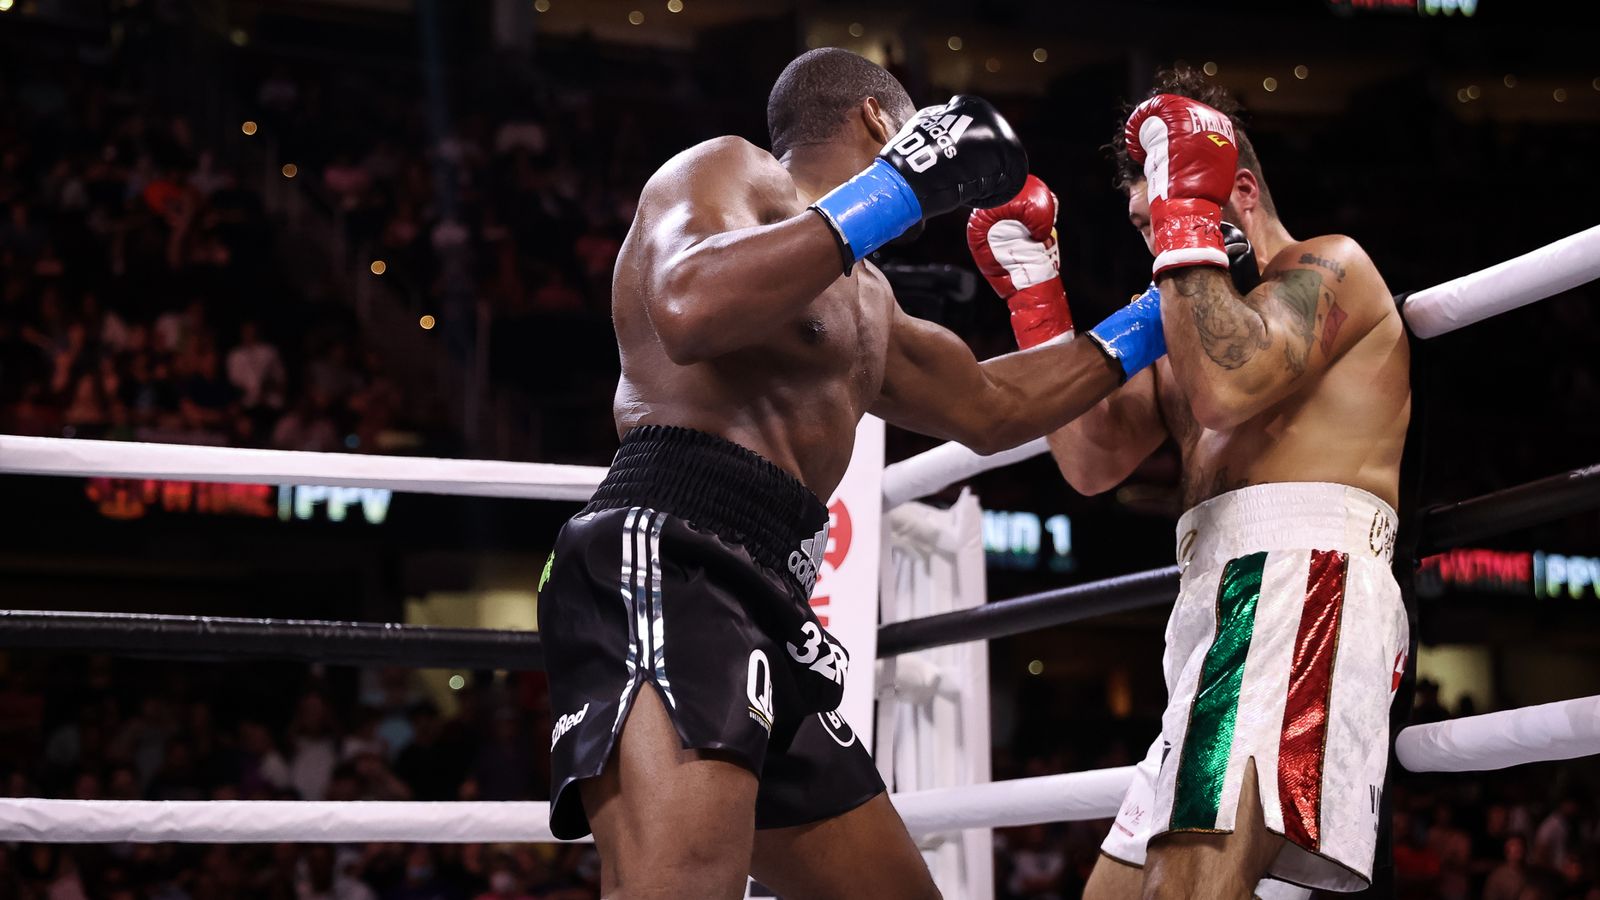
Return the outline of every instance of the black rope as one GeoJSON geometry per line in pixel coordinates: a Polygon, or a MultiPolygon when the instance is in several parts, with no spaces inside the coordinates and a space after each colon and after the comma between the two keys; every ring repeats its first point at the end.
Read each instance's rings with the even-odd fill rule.
{"type": "Polygon", "coordinates": [[[938,646],[1009,636],[1107,614],[1167,604],[1175,600],[1180,571],[1174,566],[1018,597],[966,609],[881,626],[878,635],[878,657],[883,658],[938,646]]]}
{"type": "Polygon", "coordinates": [[[1600,463],[1455,503],[1432,507],[1423,511],[1420,526],[1422,551],[1433,551],[1461,545],[1470,541],[1515,531],[1600,507],[1600,463]]]}
{"type": "Polygon", "coordinates": [[[45,649],[111,653],[123,656],[210,662],[280,660],[355,666],[402,665],[410,667],[527,670],[544,668],[542,647],[537,632],[313,620],[252,619],[131,614],[0,610],[0,647],[15,649],[45,649]]]}

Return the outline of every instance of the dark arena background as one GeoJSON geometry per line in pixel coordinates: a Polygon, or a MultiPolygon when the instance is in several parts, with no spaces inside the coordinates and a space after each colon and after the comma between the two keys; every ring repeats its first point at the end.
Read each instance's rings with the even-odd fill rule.
{"type": "MultiPolygon", "coordinates": [[[[1397,296],[1487,267],[1596,226],[1600,156],[1600,10],[1591,4],[1464,0],[745,2],[738,0],[0,0],[0,472],[0,604],[9,610],[348,621],[527,632],[536,628],[538,579],[557,529],[581,504],[308,483],[195,480],[132,468],[47,476],[7,464],[10,436],[606,466],[618,444],[610,409],[620,367],[609,307],[612,268],[645,179],[669,156],[703,139],[734,133],[766,147],[765,96],[783,65],[808,47],[843,46],[888,67],[922,106],[965,91],[991,99],[1026,143],[1032,168],[1057,191],[1063,277],[1079,327],[1097,322],[1149,282],[1150,255],[1128,221],[1106,146],[1124,109],[1162,67],[1191,67],[1237,95],[1289,230],[1357,237],[1397,296]]],[[[99,800],[546,801],[552,716],[543,672],[508,664],[537,644],[512,642],[478,666],[470,654],[274,653],[271,633],[208,652],[179,619],[164,640],[108,619],[63,639],[38,617],[1,616],[0,789],[6,797],[99,800]]],[[[1404,516],[1564,473],[1588,498],[1549,515],[1506,512],[1501,532],[1437,548],[1417,538],[1409,724],[1600,695],[1600,518],[1593,495],[1600,455],[1600,286],[1590,283],[1415,347],[1404,516]]],[[[0,845],[0,899],[572,900],[599,896],[600,865],[591,843],[47,843],[19,839],[0,845]]],[[[1392,770],[1375,897],[1600,900],[1600,770],[1592,756],[1463,775],[1392,770]]],[[[989,642],[991,778],[1000,780],[1132,765],[1160,724],[1165,606],[1144,605],[989,642]]],[[[990,471],[924,500],[947,506],[965,485],[982,500],[990,601],[1171,565],[1180,466],[1169,443],[1116,490],[1080,497],[1044,456],[990,471]]],[[[906,310],[954,329],[982,359],[1014,349],[1005,307],[975,275],[957,214],[878,254],[906,310]]],[[[1104,819],[993,830],[993,897],[1031,900],[1078,897],[1110,822],[1104,819]]],[[[891,464],[938,444],[891,427],[884,444],[891,464]]],[[[850,677],[873,678],[870,654],[850,677]]]]}

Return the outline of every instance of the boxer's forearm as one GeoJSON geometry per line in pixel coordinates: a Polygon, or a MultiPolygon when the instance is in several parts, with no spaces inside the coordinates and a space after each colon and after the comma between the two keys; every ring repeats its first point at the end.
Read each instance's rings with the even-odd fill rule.
{"type": "Polygon", "coordinates": [[[1122,483],[1167,438],[1167,430],[1158,409],[1154,371],[1153,366],[1137,374],[1114,392],[1068,424],[1048,435],[1050,451],[1063,477],[1073,489],[1086,496],[1101,493],[1122,483]]]}
{"type": "Polygon", "coordinates": [[[776,224],[740,229],[710,236],[674,255],[663,268],[650,309],[653,324],[670,358],[679,365],[702,361],[757,343],[805,310],[839,275],[839,252],[832,231],[818,215],[808,211],[776,224]]]}
{"type": "Polygon", "coordinates": [[[968,426],[981,446],[968,445],[982,453],[998,452],[1059,430],[1092,409],[1122,384],[1123,376],[1120,365],[1106,356],[1094,343],[1086,340],[1047,344],[987,360],[980,365],[986,386],[972,406],[973,417],[968,426]]]}
{"type": "Polygon", "coordinates": [[[1159,282],[1163,298],[1163,323],[1171,365],[1187,396],[1198,423],[1213,430],[1229,430],[1281,399],[1307,369],[1320,282],[1311,283],[1302,270],[1290,270],[1256,288],[1248,297],[1240,297],[1225,269],[1199,266],[1165,272],[1159,282]]]}
{"type": "Polygon", "coordinates": [[[946,329],[897,311],[892,327],[881,392],[871,411],[896,425],[935,437],[957,441],[982,454],[997,452],[1048,434],[1065,425],[1117,388],[1123,379],[1120,367],[1089,340],[1077,340],[1049,343],[979,363],[965,342],[946,329]]]}

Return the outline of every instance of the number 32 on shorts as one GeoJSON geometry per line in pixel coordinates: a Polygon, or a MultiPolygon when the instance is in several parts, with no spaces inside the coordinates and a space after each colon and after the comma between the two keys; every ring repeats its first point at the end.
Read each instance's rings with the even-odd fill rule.
{"type": "Polygon", "coordinates": [[[848,657],[841,646],[825,637],[817,622],[806,622],[801,630],[807,641],[802,649],[793,643],[787,643],[787,650],[796,663],[808,666],[815,672],[839,684],[843,683],[848,667],[848,657]]]}

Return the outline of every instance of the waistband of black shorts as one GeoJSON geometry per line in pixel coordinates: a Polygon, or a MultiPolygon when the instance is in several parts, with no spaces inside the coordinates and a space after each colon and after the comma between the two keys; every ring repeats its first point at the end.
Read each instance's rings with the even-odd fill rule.
{"type": "Polygon", "coordinates": [[[665,512],[744,548],[758,564],[789,578],[807,592],[816,576],[804,577],[807,568],[787,565],[791,554],[799,551],[813,566],[819,562],[826,547],[814,546],[830,519],[826,505],[798,479],[755,452],[716,435],[677,426],[643,425],[628,430],[607,474],[583,512],[640,506],[665,512]]]}

